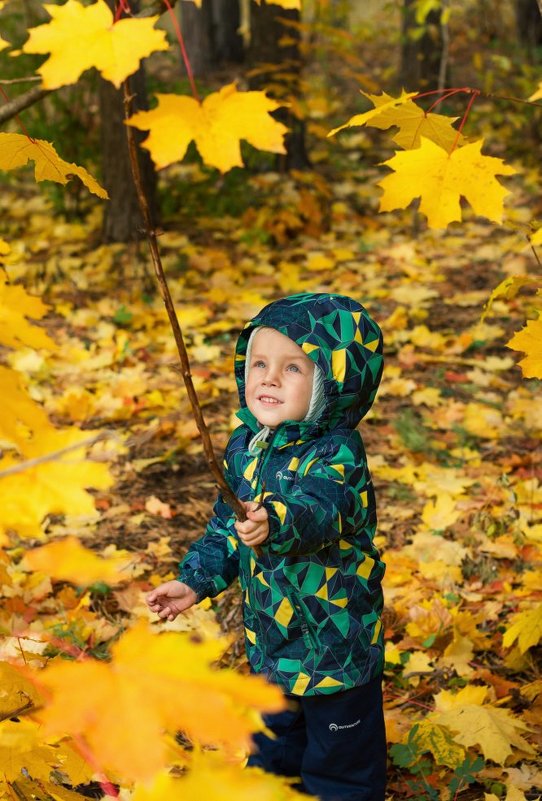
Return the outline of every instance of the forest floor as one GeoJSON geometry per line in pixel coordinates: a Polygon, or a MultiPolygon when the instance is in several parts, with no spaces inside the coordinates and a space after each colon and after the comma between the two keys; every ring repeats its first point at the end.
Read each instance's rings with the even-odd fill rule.
{"type": "MultiPolygon", "coordinates": [[[[518,354],[505,346],[532,308],[533,293],[527,288],[515,298],[495,301],[485,321],[481,315],[492,291],[505,277],[540,269],[517,228],[541,212],[540,197],[516,194],[508,216],[518,225],[501,228],[471,217],[443,232],[429,231],[413,211],[378,215],[376,181],[381,173],[364,158],[370,141],[360,134],[343,143],[340,167],[332,174],[329,166],[291,175],[269,172],[246,178],[236,172],[220,179],[192,164],[169,169],[163,176],[164,216],[160,247],[190,355],[194,380],[218,456],[229,438],[238,402],[232,369],[235,340],[245,322],[270,300],[300,291],[344,293],[359,299],[380,323],[385,335],[386,368],[375,406],[361,426],[377,493],[379,516],[378,544],[386,561],[386,633],[390,650],[385,684],[390,742],[399,742],[424,708],[433,709],[434,697],[443,690],[477,684],[487,687],[489,701],[514,712],[534,731],[527,736],[531,746],[540,745],[540,693],[530,706],[521,690],[540,679],[534,648],[523,654],[503,647],[501,635],[531,587],[525,577],[540,569],[542,456],[539,381],[522,379],[518,354]]],[[[48,357],[23,349],[8,358],[25,375],[32,392],[58,424],[109,431],[115,452],[111,467],[116,480],[111,490],[96,492],[96,519],[51,518],[47,530],[52,537],[75,532],[92,548],[127,549],[140,564],[129,587],[92,595],[91,612],[119,631],[129,616],[142,616],[142,592],[175,572],[175,564],[204,529],[216,495],[182,383],[171,333],[152,279],[146,245],[98,245],[101,209],[91,206],[79,220],[54,215],[50,198],[14,184],[5,188],[0,203],[5,236],[14,244],[5,266],[11,279],[23,278],[28,290],[40,293],[52,309],[44,322],[59,348],[48,357]]],[[[542,776],[527,748],[514,751],[505,768],[488,759],[483,780],[513,783],[531,797],[542,776]]],[[[244,669],[239,596],[233,587],[212,605],[224,630],[235,636],[223,662],[244,669]]],[[[395,766],[390,785],[397,797],[415,793],[395,766]]],[[[427,781],[441,783],[446,769],[436,765],[427,781]]],[[[213,623],[196,616],[190,625],[204,628],[213,623]]]]}

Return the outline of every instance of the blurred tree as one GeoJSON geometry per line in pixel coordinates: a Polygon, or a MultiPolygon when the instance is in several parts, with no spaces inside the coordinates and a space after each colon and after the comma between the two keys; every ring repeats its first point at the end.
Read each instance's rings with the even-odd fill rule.
{"type": "Polygon", "coordinates": [[[416,0],[403,0],[401,34],[401,50],[400,81],[402,86],[406,89],[432,90],[444,86],[447,79],[446,74],[448,70],[447,59],[447,28],[442,24],[441,17],[442,8],[431,9],[427,14],[422,22],[417,21],[416,14],[418,7],[416,0]]]}
{"type": "Polygon", "coordinates": [[[249,84],[251,89],[269,91],[269,95],[280,101],[284,101],[289,104],[289,108],[281,109],[273,115],[289,127],[290,133],[285,137],[286,156],[280,157],[286,168],[302,169],[310,166],[305,143],[305,124],[292,108],[301,96],[301,76],[303,65],[301,50],[301,18],[299,10],[285,9],[274,4],[262,3],[258,4],[251,0],[250,5],[250,44],[248,52],[248,61],[251,68],[249,72],[249,84]]]}
{"type": "Polygon", "coordinates": [[[536,63],[542,59],[542,9],[537,0],[515,0],[515,12],[519,41],[526,46],[528,57],[531,62],[536,63]]]}

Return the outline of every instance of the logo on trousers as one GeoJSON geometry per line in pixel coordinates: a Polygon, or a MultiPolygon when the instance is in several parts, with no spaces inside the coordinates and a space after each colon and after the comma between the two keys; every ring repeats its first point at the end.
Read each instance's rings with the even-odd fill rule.
{"type": "Polygon", "coordinates": [[[341,725],[334,723],[329,723],[329,730],[333,732],[340,730],[346,729],[350,729],[360,724],[361,720],[359,719],[354,722],[349,724],[341,725]]]}

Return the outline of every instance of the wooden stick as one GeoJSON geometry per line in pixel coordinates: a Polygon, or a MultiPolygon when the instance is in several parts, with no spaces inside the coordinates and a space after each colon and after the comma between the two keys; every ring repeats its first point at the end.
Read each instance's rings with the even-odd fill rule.
{"type": "MultiPolygon", "coordinates": [[[[153,227],[149,204],[144,191],[137,151],[137,146],[131,126],[126,125],[131,168],[141,214],[155,274],[173,332],[181,364],[182,375],[198,429],[202,438],[203,447],[209,468],[221,491],[224,498],[241,521],[246,520],[245,510],[241,502],[235,495],[227,483],[217,462],[208,429],[206,425],[192,379],[189,360],[182,332],[174,306],[161,261],[156,232],[153,227]]],[[[133,98],[129,90],[128,81],[124,81],[123,86],[125,117],[131,116],[131,103],[133,98]]]]}

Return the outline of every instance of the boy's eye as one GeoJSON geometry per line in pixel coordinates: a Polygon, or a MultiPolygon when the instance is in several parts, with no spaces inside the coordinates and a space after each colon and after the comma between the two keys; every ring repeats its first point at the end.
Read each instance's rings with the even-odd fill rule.
{"type": "Polygon", "coordinates": [[[294,372],[301,372],[299,368],[296,364],[290,364],[287,369],[294,372]]]}
{"type": "Polygon", "coordinates": [[[265,365],[263,361],[264,360],[256,360],[253,364],[252,366],[255,367],[264,367],[265,365]]]}

